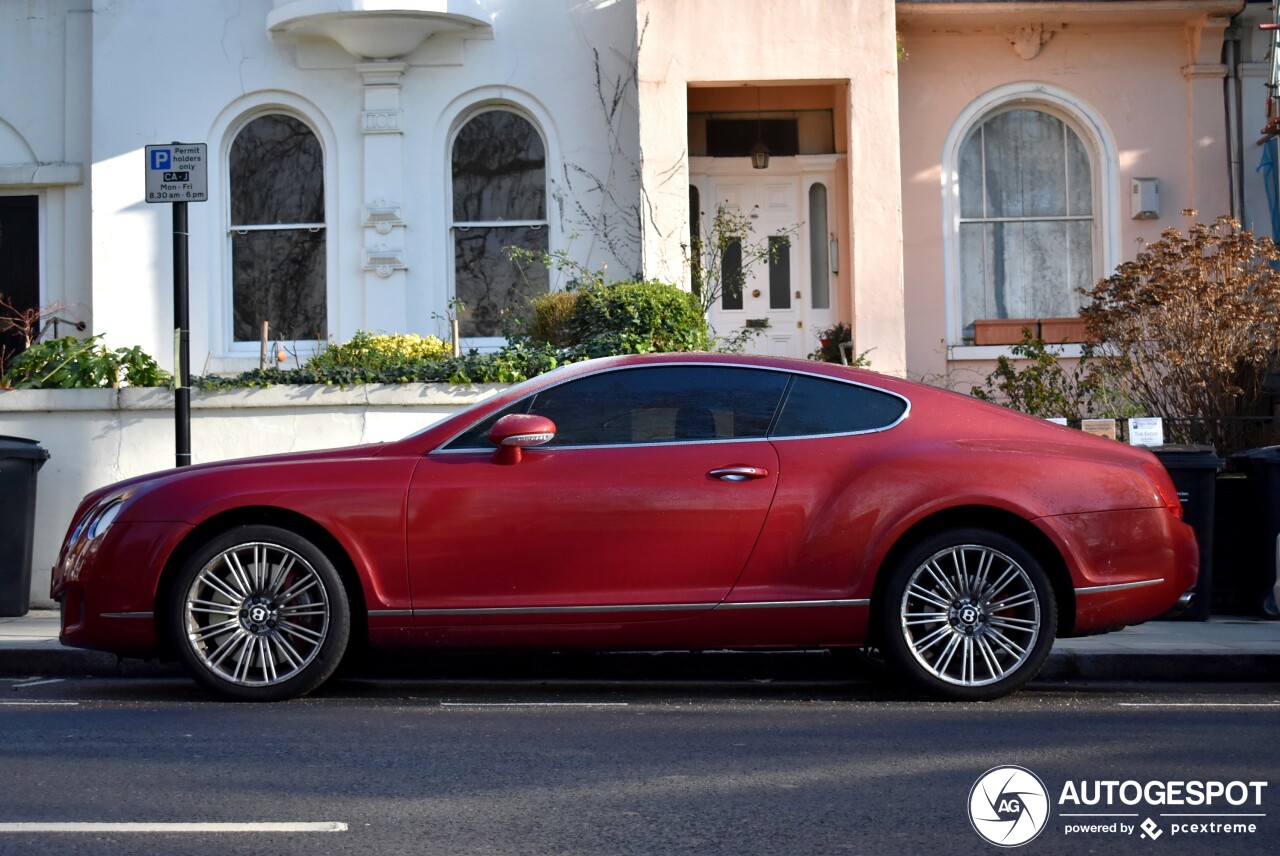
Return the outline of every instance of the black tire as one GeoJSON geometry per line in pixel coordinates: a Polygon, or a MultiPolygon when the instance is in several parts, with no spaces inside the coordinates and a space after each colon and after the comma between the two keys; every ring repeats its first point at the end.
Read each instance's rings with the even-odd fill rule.
{"type": "Polygon", "coordinates": [[[1019,689],[1038,673],[1051,649],[1057,629],[1056,601],[1048,575],[1033,554],[1015,540],[999,532],[977,528],[958,528],[933,534],[909,548],[889,572],[889,578],[878,605],[881,647],[888,664],[908,681],[931,696],[947,700],[980,701],[996,699],[1019,689]]]}
{"type": "Polygon", "coordinates": [[[252,525],[237,527],[215,536],[192,555],[175,578],[168,605],[167,624],[173,651],[196,682],[222,696],[241,701],[276,701],[303,696],[320,686],[338,668],[348,644],[351,624],[349,598],[336,568],[322,550],[292,531],[272,526],[252,525]]]}

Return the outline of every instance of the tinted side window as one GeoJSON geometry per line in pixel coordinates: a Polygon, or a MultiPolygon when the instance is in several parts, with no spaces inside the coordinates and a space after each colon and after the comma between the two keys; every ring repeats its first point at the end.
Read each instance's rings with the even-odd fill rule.
{"type": "Polygon", "coordinates": [[[788,379],[786,373],[716,366],[654,366],[604,372],[547,389],[488,418],[449,444],[448,448],[491,448],[486,435],[492,423],[506,413],[525,412],[546,416],[556,424],[558,434],[549,446],[590,446],[764,438],[788,379]]]}
{"type": "Polygon", "coordinates": [[[771,436],[786,437],[840,434],[881,429],[894,424],[906,411],[906,402],[895,396],[870,388],[808,376],[796,376],[777,424],[771,436]]]}

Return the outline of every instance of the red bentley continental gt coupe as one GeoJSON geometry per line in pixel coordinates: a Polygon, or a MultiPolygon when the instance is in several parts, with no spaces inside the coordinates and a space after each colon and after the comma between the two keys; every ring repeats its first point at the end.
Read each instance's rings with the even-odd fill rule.
{"type": "Polygon", "coordinates": [[[1056,636],[1098,633],[1144,621],[1169,610],[1196,581],[1197,549],[1170,478],[1152,454],[945,391],[856,369],[804,361],[722,355],[669,354],[578,363],[535,378],[395,443],[222,462],[169,470],[112,485],[86,496],[74,518],[53,574],[52,595],[61,603],[63,643],[135,657],[176,657],[202,686],[237,700],[281,700],[311,692],[331,676],[350,647],[673,649],[878,648],[889,665],[927,692],[946,699],[989,700],[1016,690],[1038,673],[1056,636]]]}

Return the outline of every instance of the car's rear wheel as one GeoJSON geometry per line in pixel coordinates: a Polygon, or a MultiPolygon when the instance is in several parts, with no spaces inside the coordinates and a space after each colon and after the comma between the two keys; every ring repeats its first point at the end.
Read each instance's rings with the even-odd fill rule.
{"type": "Polygon", "coordinates": [[[1050,578],[1034,555],[1015,540],[999,532],[966,527],[937,533],[912,546],[894,567],[880,603],[880,623],[883,651],[890,664],[917,686],[937,697],[955,700],[991,700],[1019,689],[1041,669],[1054,640],[1057,624],[1056,606],[1050,578]]]}
{"type": "Polygon", "coordinates": [[[301,696],[313,690],[330,677],[340,662],[350,634],[350,603],[339,574],[325,553],[297,534],[276,526],[240,526],[211,539],[186,562],[173,584],[168,617],[173,647],[184,666],[201,685],[236,700],[273,701],[301,696]]]}

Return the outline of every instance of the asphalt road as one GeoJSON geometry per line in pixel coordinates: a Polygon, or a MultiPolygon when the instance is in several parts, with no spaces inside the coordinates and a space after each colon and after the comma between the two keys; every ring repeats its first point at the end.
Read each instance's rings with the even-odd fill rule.
{"type": "MultiPolygon", "coordinates": [[[[996,853],[970,823],[970,790],[991,767],[1017,764],[1039,776],[1051,804],[1042,833],[1020,850],[1027,853],[1274,853],[1280,828],[1280,685],[1078,685],[1039,683],[1010,698],[990,704],[933,704],[869,682],[698,680],[345,680],[306,700],[274,705],[238,705],[214,701],[180,678],[0,679],[0,854],[135,853],[196,854],[691,854],[996,853]],[[1157,783],[1151,794],[1169,793],[1168,782],[1222,782],[1225,791],[1208,806],[1185,805],[1194,785],[1173,788],[1183,806],[1062,804],[1068,781],[1086,800],[1098,781],[1157,783]],[[124,823],[140,826],[53,831],[11,824],[124,823]],[[1256,832],[1189,831],[1191,824],[1253,823],[1256,832]],[[231,824],[217,831],[171,831],[174,823],[231,824]],[[282,832],[240,824],[314,824],[282,832]],[[1098,825],[1100,831],[1066,834],[1068,825],[1098,825]],[[1149,818],[1159,840],[1140,837],[1149,818]],[[1256,781],[1247,804],[1232,805],[1256,781]],[[1107,818],[1064,817],[1103,811],[1107,818]],[[1231,817],[1174,818],[1172,813],[1231,817]]],[[[1006,804],[1001,836],[1020,823],[1036,823],[1033,795],[1021,810],[1006,804]]]]}

